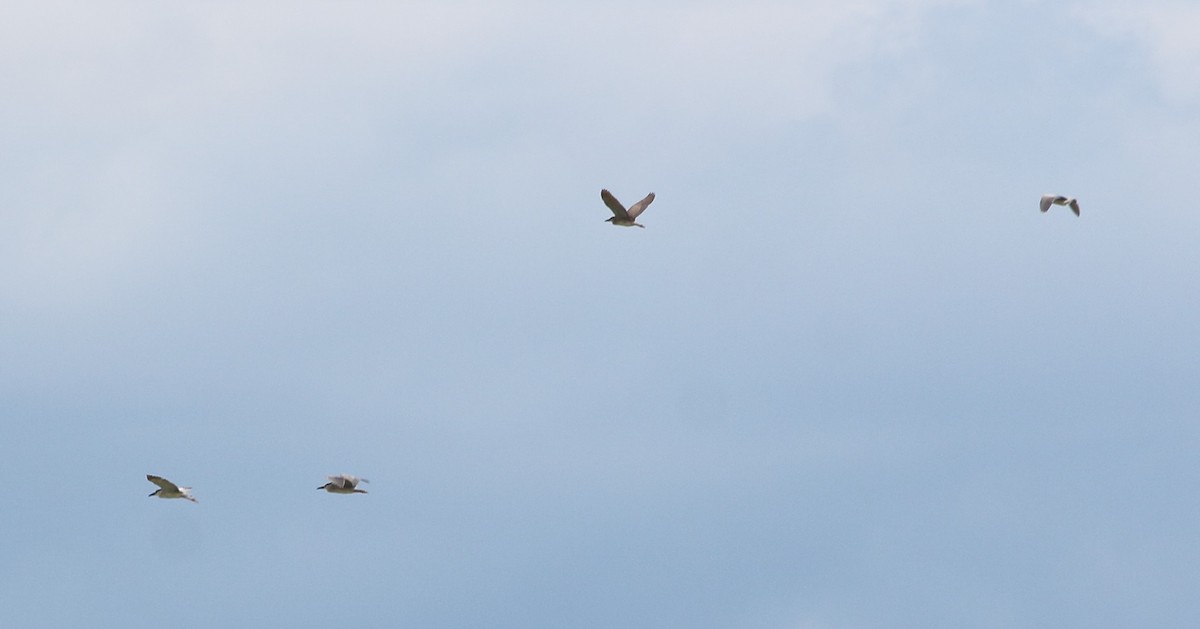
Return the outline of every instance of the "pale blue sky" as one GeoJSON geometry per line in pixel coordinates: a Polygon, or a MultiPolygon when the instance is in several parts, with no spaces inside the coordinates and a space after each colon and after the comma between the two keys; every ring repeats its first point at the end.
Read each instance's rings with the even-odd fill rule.
{"type": "Polygon", "coordinates": [[[0,464],[9,479],[0,510],[0,625],[7,627],[410,627],[814,629],[872,627],[1191,627],[1200,622],[1200,509],[1197,498],[1200,218],[1194,210],[1200,147],[1200,8],[1183,1],[798,0],[794,2],[619,2],[589,7],[547,2],[45,2],[10,8],[0,26],[0,355],[0,464]],[[642,230],[607,226],[602,186],[629,203],[656,191],[642,230]],[[148,472],[193,486],[200,504],[149,499],[148,472]],[[371,478],[368,496],[332,496],[314,490],[337,471],[371,478]],[[1078,196],[1084,216],[1036,208],[1045,192],[1078,196]]]}

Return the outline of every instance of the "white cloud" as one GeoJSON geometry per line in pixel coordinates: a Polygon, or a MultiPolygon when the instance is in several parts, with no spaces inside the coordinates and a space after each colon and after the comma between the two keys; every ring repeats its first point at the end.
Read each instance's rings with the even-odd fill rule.
{"type": "Polygon", "coordinates": [[[799,119],[831,110],[840,72],[872,59],[900,53],[918,44],[924,18],[933,9],[970,0],[812,0],[805,2],[762,0],[740,3],[667,3],[565,8],[544,2],[371,3],[283,2],[174,4],[149,10],[139,3],[108,5],[102,10],[87,4],[40,5],[10,19],[2,30],[7,70],[18,69],[26,106],[50,102],[69,113],[202,113],[213,108],[244,107],[285,96],[329,97],[339,89],[393,92],[452,85],[464,96],[473,94],[455,81],[475,82],[475,90],[520,90],[531,100],[547,92],[591,99],[590,105],[645,109],[656,101],[669,113],[706,117],[717,113],[799,119]]]}
{"type": "Polygon", "coordinates": [[[643,119],[658,131],[673,125],[688,126],[718,123],[729,126],[767,126],[809,119],[838,109],[838,90],[857,66],[916,48],[929,14],[938,8],[969,3],[962,0],[812,0],[805,2],[758,0],[739,3],[719,2],[671,3],[548,11],[531,2],[521,6],[525,18],[511,23],[499,44],[504,74],[535,89],[552,84],[557,102],[595,110],[600,124],[610,120],[622,128],[643,119]]]}
{"type": "Polygon", "coordinates": [[[836,108],[836,89],[845,82],[841,74],[853,69],[855,65],[906,52],[918,43],[924,17],[930,9],[954,2],[778,2],[758,2],[694,7],[682,13],[672,34],[670,64],[684,69],[680,86],[702,94],[708,86],[745,113],[795,120],[825,113],[836,108]]]}
{"type": "Polygon", "coordinates": [[[49,2],[15,8],[0,25],[0,70],[7,78],[0,139],[8,149],[3,177],[8,191],[0,237],[0,285],[9,304],[82,305],[104,297],[118,283],[161,267],[198,237],[187,232],[194,212],[220,212],[221,208],[200,208],[205,193],[197,188],[213,181],[190,174],[210,167],[214,151],[201,145],[222,137],[234,152],[220,157],[233,163],[246,153],[263,152],[255,141],[265,133],[287,134],[292,142],[320,130],[275,121],[303,115],[311,108],[305,99],[327,100],[352,96],[355,87],[412,83],[413,76],[432,75],[475,53],[491,28],[496,9],[464,2],[447,9],[435,3],[355,4],[321,2],[177,3],[150,6],[140,3],[49,2]]]}
{"type": "Polygon", "coordinates": [[[1145,51],[1159,89],[1164,98],[1173,104],[1191,104],[1200,99],[1200,39],[1196,35],[1200,30],[1200,4],[1188,1],[1153,1],[1131,2],[1107,0],[1080,4],[1075,7],[1076,14],[1103,36],[1119,40],[1130,41],[1145,51]]]}

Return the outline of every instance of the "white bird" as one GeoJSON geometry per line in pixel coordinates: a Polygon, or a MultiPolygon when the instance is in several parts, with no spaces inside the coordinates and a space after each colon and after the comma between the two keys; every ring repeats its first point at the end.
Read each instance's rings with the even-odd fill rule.
{"type": "Polygon", "coordinates": [[[1069,206],[1076,216],[1080,216],[1080,208],[1077,199],[1058,195],[1046,194],[1041,197],[1040,206],[1041,212],[1046,213],[1049,209],[1051,204],[1069,206]]]}
{"type": "Polygon", "coordinates": [[[361,479],[352,475],[342,474],[327,477],[329,481],[324,485],[316,489],[320,490],[323,489],[331,493],[351,494],[354,493],[369,493],[365,490],[357,489],[358,482],[368,483],[368,479],[361,479]]]}
{"type": "Polygon", "coordinates": [[[153,475],[147,475],[147,479],[160,488],[149,494],[149,497],[157,496],[164,499],[169,499],[182,498],[195,503],[199,502],[191,495],[191,487],[184,487],[178,486],[170,481],[161,477],[153,475]]]}
{"type": "Polygon", "coordinates": [[[615,225],[624,226],[635,226],[644,228],[644,226],[634,221],[643,212],[654,199],[655,195],[653,192],[626,210],[618,200],[607,190],[604,188],[601,192],[601,198],[609,209],[613,212],[614,216],[605,220],[615,225]]]}

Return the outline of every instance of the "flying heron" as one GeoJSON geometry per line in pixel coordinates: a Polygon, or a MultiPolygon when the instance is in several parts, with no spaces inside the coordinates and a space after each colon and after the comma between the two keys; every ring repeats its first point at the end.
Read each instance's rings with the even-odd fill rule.
{"type": "Polygon", "coordinates": [[[614,216],[605,220],[615,225],[622,226],[635,226],[645,228],[635,220],[648,207],[655,197],[653,192],[626,210],[618,200],[607,189],[602,189],[601,198],[609,209],[613,212],[614,216]]]}
{"type": "Polygon", "coordinates": [[[357,489],[358,482],[368,483],[368,479],[361,479],[352,475],[342,474],[327,477],[329,481],[324,485],[316,489],[320,490],[323,489],[331,493],[349,494],[358,493],[369,493],[365,490],[357,489]]]}
{"type": "Polygon", "coordinates": [[[199,502],[191,495],[191,488],[178,486],[170,481],[159,476],[151,475],[147,475],[147,479],[160,488],[149,494],[149,497],[157,496],[164,499],[171,499],[182,498],[195,503],[199,502]]]}
{"type": "Polygon", "coordinates": [[[1059,205],[1069,206],[1072,211],[1076,216],[1080,216],[1080,208],[1077,199],[1058,195],[1046,194],[1041,197],[1040,208],[1043,213],[1047,212],[1052,204],[1059,205]]]}

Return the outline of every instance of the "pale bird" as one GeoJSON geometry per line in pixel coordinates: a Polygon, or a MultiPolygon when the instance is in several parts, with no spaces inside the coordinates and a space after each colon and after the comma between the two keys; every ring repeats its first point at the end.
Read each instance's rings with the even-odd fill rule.
{"type": "Polygon", "coordinates": [[[319,490],[323,489],[331,493],[351,494],[354,493],[368,493],[367,491],[357,488],[358,482],[368,483],[368,479],[361,479],[352,475],[342,474],[343,475],[327,476],[329,482],[322,486],[317,488],[319,490]]]}
{"type": "Polygon", "coordinates": [[[1077,199],[1059,195],[1047,194],[1041,197],[1040,208],[1043,213],[1047,212],[1052,204],[1059,205],[1069,206],[1076,216],[1080,216],[1080,208],[1077,199]]]}
{"type": "Polygon", "coordinates": [[[195,503],[199,502],[191,495],[191,488],[178,486],[170,481],[161,477],[153,475],[147,475],[147,479],[160,488],[149,494],[149,497],[157,496],[164,499],[171,499],[182,498],[195,503]]]}
{"type": "Polygon", "coordinates": [[[618,200],[607,189],[602,189],[601,198],[614,215],[614,216],[605,220],[619,226],[635,226],[643,228],[645,226],[635,222],[637,217],[645,210],[655,197],[653,192],[626,210],[618,200]]]}

